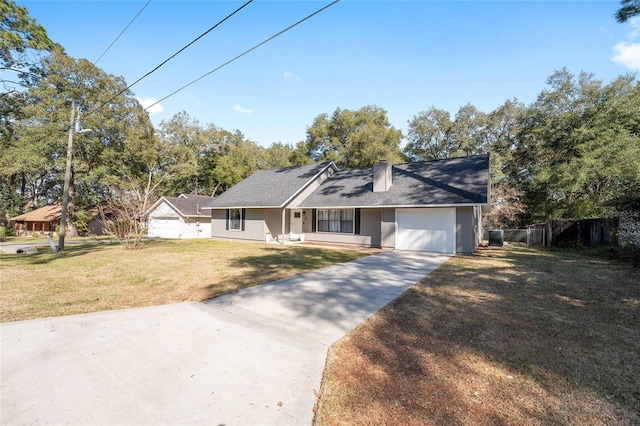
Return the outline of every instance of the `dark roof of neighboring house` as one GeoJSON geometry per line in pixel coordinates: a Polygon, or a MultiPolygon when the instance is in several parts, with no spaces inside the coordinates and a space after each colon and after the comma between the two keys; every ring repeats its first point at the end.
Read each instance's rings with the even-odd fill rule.
{"type": "Polygon", "coordinates": [[[258,171],[217,197],[205,207],[213,209],[222,208],[269,207],[283,207],[304,189],[329,167],[335,167],[332,162],[325,162],[314,164],[288,167],[279,169],[258,171]]]}
{"type": "Polygon", "coordinates": [[[202,207],[212,201],[214,197],[194,195],[188,195],[182,194],[177,197],[163,197],[160,199],[149,208],[145,214],[145,216],[155,209],[163,202],[167,203],[183,217],[210,217],[210,212],[206,211],[202,211],[202,207]]]}
{"type": "Polygon", "coordinates": [[[455,205],[465,204],[469,205],[488,204],[489,184],[489,155],[479,155],[441,160],[394,165],[392,169],[392,185],[387,192],[373,192],[373,168],[340,171],[334,174],[304,200],[300,203],[300,207],[345,207],[414,206],[455,205]]]}
{"type": "Polygon", "coordinates": [[[47,222],[56,220],[60,220],[61,216],[61,206],[57,205],[52,206],[46,206],[23,214],[10,218],[11,221],[24,222],[47,222]]]}

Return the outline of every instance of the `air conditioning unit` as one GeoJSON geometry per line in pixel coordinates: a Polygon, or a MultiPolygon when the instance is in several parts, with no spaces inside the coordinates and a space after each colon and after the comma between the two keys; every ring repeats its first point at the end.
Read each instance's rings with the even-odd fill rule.
{"type": "Polygon", "coordinates": [[[489,233],[489,244],[487,244],[491,247],[503,247],[504,241],[504,231],[502,230],[490,230],[489,233]]]}

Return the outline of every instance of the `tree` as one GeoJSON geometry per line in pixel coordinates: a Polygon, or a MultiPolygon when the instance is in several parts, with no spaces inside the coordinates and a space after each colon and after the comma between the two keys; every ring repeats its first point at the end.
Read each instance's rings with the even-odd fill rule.
{"type": "Polygon", "coordinates": [[[0,79],[3,85],[3,92],[0,96],[4,96],[8,93],[15,91],[15,86],[27,86],[26,82],[31,81],[40,74],[38,70],[39,60],[30,55],[29,51],[42,52],[50,52],[54,50],[63,50],[60,45],[51,41],[48,37],[45,29],[29,16],[26,8],[18,6],[11,0],[3,0],[0,4],[0,70],[10,75],[15,75],[17,80],[10,80],[0,79]]]}
{"type": "Polygon", "coordinates": [[[292,157],[294,153],[294,149],[291,145],[280,143],[275,143],[275,142],[265,150],[266,158],[266,163],[265,167],[268,169],[282,168],[287,167],[293,165],[291,161],[292,157]]]}
{"type": "Polygon", "coordinates": [[[20,117],[15,123],[16,130],[11,140],[5,140],[0,159],[0,173],[7,183],[2,189],[18,194],[35,204],[56,202],[62,193],[62,179],[66,154],[70,103],[76,100],[84,112],[81,123],[93,132],[77,137],[74,145],[73,178],[69,193],[70,213],[75,205],[82,207],[94,205],[109,196],[104,189],[104,182],[107,177],[120,175],[123,164],[124,147],[138,137],[147,140],[153,137],[153,128],[146,114],[130,91],[125,90],[126,84],[122,79],[109,75],[85,60],[76,60],[56,51],[42,62],[44,76],[24,93],[25,105],[20,117]]]}
{"type": "Polygon", "coordinates": [[[491,211],[483,216],[483,222],[488,224],[489,228],[499,229],[503,228],[516,227],[521,226],[521,217],[526,213],[526,206],[523,200],[525,194],[517,187],[504,181],[491,184],[491,211]]]}
{"type": "Polygon", "coordinates": [[[392,163],[402,161],[403,157],[399,147],[402,136],[401,131],[394,128],[389,122],[384,109],[376,106],[365,106],[356,111],[336,109],[331,117],[326,114],[322,114],[315,118],[313,124],[307,130],[306,149],[308,157],[315,161],[334,161],[339,168],[356,168],[369,167],[381,160],[386,160],[392,163]]]}
{"type": "Polygon", "coordinates": [[[313,163],[313,161],[308,154],[305,141],[299,141],[292,149],[289,157],[289,161],[291,165],[301,165],[313,163]]]}
{"type": "Polygon", "coordinates": [[[454,149],[453,156],[466,156],[484,154],[488,153],[487,128],[487,115],[470,104],[466,104],[457,111],[452,127],[452,136],[454,149]]]}
{"type": "Polygon", "coordinates": [[[518,169],[514,176],[526,194],[532,220],[541,221],[551,218],[587,218],[605,214],[604,204],[610,200],[632,195],[640,184],[640,117],[637,113],[640,109],[640,89],[633,75],[619,77],[606,85],[589,74],[581,73],[577,78],[564,69],[553,73],[547,81],[548,89],[543,90],[534,104],[530,106],[524,117],[515,153],[518,169]]]}
{"type": "Polygon", "coordinates": [[[433,107],[416,115],[408,123],[408,142],[405,148],[405,154],[414,161],[424,161],[488,153],[488,144],[486,132],[487,120],[486,115],[471,104],[467,104],[459,109],[453,121],[448,111],[433,107]]]}
{"type": "Polygon", "coordinates": [[[213,171],[216,159],[220,155],[226,144],[227,132],[210,123],[202,127],[197,119],[192,119],[185,110],[173,116],[169,121],[163,121],[160,126],[160,137],[175,148],[174,153],[180,165],[175,168],[175,172],[170,180],[167,194],[176,196],[182,193],[207,194],[213,193],[217,185],[213,171]]]}
{"type": "Polygon", "coordinates": [[[408,123],[408,133],[407,138],[408,142],[404,150],[405,154],[413,161],[425,161],[449,158],[453,150],[452,123],[449,112],[432,107],[429,110],[421,112],[414,116],[408,123]]]}
{"type": "Polygon", "coordinates": [[[619,23],[623,23],[626,22],[633,17],[640,15],[640,0],[621,0],[621,6],[614,16],[619,23]]]}
{"type": "Polygon", "coordinates": [[[217,189],[221,192],[225,191],[250,175],[257,170],[269,168],[268,163],[267,154],[265,150],[252,141],[245,140],[243,134],[237,131],[229,134],[233,137],[223,149],[223,153],[216,160],[213,174],[218,184],[217,189]]]}
{"type": "Polygon", "coordinates": [[[525,106],[516,100],[509,100],[486,116],[486,124],[484,136],[490,156],[491,184],[491,212],[485,216],[484,220],[494,228],[502,228],[526,224],[525,218],[526,214],[525,195],[518,181],[519,168],[515,161],[514,152],[520,132],[522,116],[526,110],[525,106]]]}
{"type": "Polygon", "coordinates": [[[161,195],[165,194],[170,186],[172,178],[177,174],[183,165],[180,161],[177,148],[167,140],[159,137],[153,133],[153,128],[149,126],[134,126],[128,137],[127,142],[123,147],[123,151],[119,154],[116,168],[118,172],[106,176],[102,181],[103,201],[99,208],[102,221],[106,224],[106,230],[115,236],[125,248],[135,249],[140,247],[141,240],[146,234],[146,224],[144,220],[144,214],[161,195]]]}
{"type": "MultiPolygon", "coordinates": [[[[40,61],[43,55],[41,54],[63,48],[49,39],[44,28],[28,15],[27,9],[17,6],[12,0],[3,0],[0,4],[0,83],[1,87],[0,92],[0,153],[4,153],[16,140],[16,123],[24,117],[23,111],[26,103],[26,99],[21,90],[41,78],[40,61]]],[[[2,170],[0,181],[0,222],[6,222],[9,217],[18,213],[26,201],[19,192],[12,191],[15,187],[23,188],[23,194],[28,182],[19,175],[14,174],[5,175],[2,170]]],[[[8,159],[6,154],[0,154],[0,162],[8,162],[19,163],[24,160],[20,157],[8,159]]]]}

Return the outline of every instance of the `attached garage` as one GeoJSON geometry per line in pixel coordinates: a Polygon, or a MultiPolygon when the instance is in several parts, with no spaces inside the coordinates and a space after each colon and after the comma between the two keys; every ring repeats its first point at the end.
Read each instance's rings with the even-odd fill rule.
{"type": "Polygon", "coordinates": [[[149,221],[148,232],[149,237],[175,238],[181,238],[181,227],[180,218],[176,216],[177,217],[154,217],[149,221]]]}
{"type": "Polygon", "coordinates": [[[404,208],[396,210],[396,249],[454,254],[456,246],[456,208],[404,208]]]}
{"type": "Polygon", "coordinates": [[[208,238],[211,236],[211,216],[208,210],[201,210],[201,207],[214,199],[210,197],[183,194],[178,197],[162,197],[152,205],[150,209],[145,213],[148,222],[148,236],[153,237],[178,239],[183,238],[199,238],[203,237],[208,238]]]}

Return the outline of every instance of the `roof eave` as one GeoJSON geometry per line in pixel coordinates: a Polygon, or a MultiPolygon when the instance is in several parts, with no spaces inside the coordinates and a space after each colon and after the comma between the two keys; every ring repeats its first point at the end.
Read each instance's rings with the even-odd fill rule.
{"type": "Polygon", "coordinates": [[[330,167],[334,169],[334,172],[338,170],[336,166],[333,161],[329,161],[329,163],[323,168],[314,176],[311,178],[300,188],[283,203],[278,207],[284,208],[301,193],[307,188],[318,178],[330,167]]]}
{"type": "Polygon", "coordinates": [[[218,207],[220,206],[208,207],[201,207],[201,210],[207,209],[208,210],[216,210],[237,209],[282,209],[283,207],[279,205],[269,206],[255,206],[246,205],[242,206],[226,206],[218,207]]]}
{"type": "Polygon", "coordinates": [[[485,203],[447,203],[445,204],[403,204],[381,205],[309,205],[299,206],[300,209],[328,209],[351,208],[437,208],[464,207],[485,206],[489,204],[485,203]]]}

